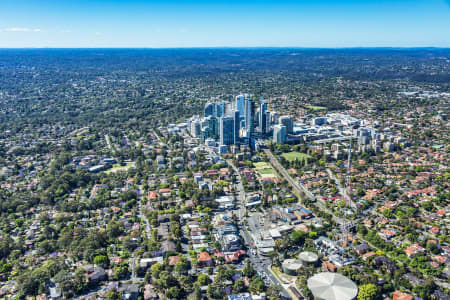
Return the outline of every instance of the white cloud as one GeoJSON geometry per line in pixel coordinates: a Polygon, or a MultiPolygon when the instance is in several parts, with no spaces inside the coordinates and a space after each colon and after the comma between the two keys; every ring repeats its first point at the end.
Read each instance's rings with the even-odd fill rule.
{"type": "Polygon", "coordinates": [[[98,36],[102,35],[102,33],[100,32],[95,32],[95,35],[98,36]]]}
{"type": "Polygon", "coordinates": [[[11,27],[9,28],[5,28],[4,31],[9,32],[43,32],[42,30],[38,28],[34,28],[18,27],[11,27]]]}

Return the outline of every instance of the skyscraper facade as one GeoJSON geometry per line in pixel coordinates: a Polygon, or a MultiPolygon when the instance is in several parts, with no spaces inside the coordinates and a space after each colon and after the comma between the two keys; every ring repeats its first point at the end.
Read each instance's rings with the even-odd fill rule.
{"type": "Polygon", "coordinates": [[[217,118],[213,116],[208,118],[208,135],[207,133],[208,138],[218,139],[219,137],[219,123],[217,118]]]}
{"type": "Polygon", "coordinates": [[[220,144],[225,145],[230,145],[234,144],[234,137],[235,133],[234,128],[234,117],[225,116],[220,118],[220,144]]]}
{"type": "Polygon", "coordinates": [[[259,124],[261,131],[262,134],[264,134],[267,132],[266,119],[267,103],[265,100],[261,100],[259,112],[259,124]]]}
{"type": "Polygon", "coordinates": [[[222,117],[223,115],[224,117],[225,109],[225,103],[223,102],[216,102],[215,105],[215,116],[218,118],[222,117]]]}
{"type": "Polygon", "coordinates": [[[269,133],[271,124],[271,113],[270,111],[266,111],[265,114],[265,130],[264,134],[265,134],[269,133]]]}
{"type": "Polygon", "coordinates": [[[290,116],[284,115],[286,116],[281,116],[279,119],[279,124],[286,126],[287,133],[289,134],[293,133],[293,118],[290,116]]]}
{"type": "Polygon", "coordinates": [[[191,123],[191,133],[193,137],[200,137],[201,135],[201,124],[199,120],[196,120],[191,123]]]}
{"type": "Polygon", "coordinates": [[[234,105],[236,110],[239,111],[240,115],[243,116],[244,114],[244,106],[245,96],[243,95],[239,95],[235,97],[235,103],[234,105]]]}
{"type": "Polygon", "coordinates": [[[233,104],[230,102],[225,102],[225,110],[224,115],[233,115],[233,104]]]}
{"type": "Polygon", "coordinates": [[[205,104],[204,113],[204,117],[207,117],[214,116],[215,104],[213,103],[207,103],[205,104]]]}
{"type": "Polygon", "coordinates": [[[240,122],[240,116],[239,111],[235,110],[233,111],[234,131],[234,142],[235,144],[239,144],[240,140],[239,138],[240,122]]]}
{"type": "Polygon", "coordinates": [[[247,98],[246,100],[245,98],[245,126],[247,130],[250,134],[253,132],[253,117],[254,113],[253,106],[253,101],[251,98],[247,98]]]}
{"type": "Polygon", "coordinates": [[[276,143],[284,143],[286,140],[287,131],[286,126],[279,124],[278,124],[274,126],[273,135],[273,142],[276,143]]]}

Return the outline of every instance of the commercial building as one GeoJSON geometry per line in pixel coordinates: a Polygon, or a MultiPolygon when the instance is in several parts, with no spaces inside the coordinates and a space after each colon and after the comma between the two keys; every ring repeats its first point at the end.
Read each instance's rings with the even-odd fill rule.
{"type": "Polygon", "coordinates": [[[358,291],[357,285],[352,281],[346,277],[338,273],[324,272],[323,273],[319,273],[308,279],[307,284],[315,299],[330,300],[352,300],[356,298],[358,291]]]}
{"type": "Polygon", "coordinates": [[[292,134],[293,132],[294,125],[293,118],[290,116],[284,115],[286,116],[281,116],[279,119],[279,124],[281,124],[285,126],[286,128],[287,134],[292,134]]]}
{"type": "Polygon", "coordinates": [[[224,235],[222,238],[222,249],[226,252],[230,252],[235,251],[241,249],[241,246],[239,237],[235,234],[227,234],[229,235],[224,235]]]}
{"type": "Polygon", "coordinates": [[[321,126],[325,124],[327,124],[328,120],[326,117],[317,117],[311,120],[311,125],[314,126],[321,126]]]}
{"type": "Polygon", "coordinates": [[[218,198],[215,201],[219,204],[218,209],[221,210],[233,209],[234,207],[234,197],[232,196],[222,196],[218,198]]]}
{"type": "Polygon", "coordinates": [[[225,103],[223,102],[215,102],[215,108],[214,115],[218,118],[224,116],[225,112],[225,103]]]}
{"type": "MultiPolygon", "coordinates": [[[[314,124],[318,126],[325,124],[325,123],[334,124],[341,124],[345,126],[349,126],[349,127],[362,124],[360,123],[362,122],[358,119],[349,115],[340,113],[332,113],[327,115],[327,117],[323,117],[326,121],[322,124],[314,124]]],[[[314,119],[315,120],[319,118],[314,119]]]]}
{"type": "Polygon", "coordinates": [[[286,141],[287,131],[286,126],[278,124],[274,126],[273,135],[273,142],[276,143],[283,143],[286,141]]]}
{"type": "Polygon", "coordinates": [[[264,116],[265,120],[265,126],[263,134],[265,134],[269,133],[271,124],[271,113],[270,111],[266,111],[264,116]]]}
{"type": "Polygon", "coordinates": [[[233,131],[234,129],[234,144],[239,144],[240,140],[239,132],[240,128],[240,115],[238,110],[234,110],[232,114],[233,118],[234,126],[233,131]]]}
{"type": "Polygon", "coordinates": [[[244,102],[246,97],[247,96],[242,94],[235,97],[235,110],[237,110],[240,114],[242,117],[244,114],[244,102]]]}
{"type": "Polygon", "coordinates": [[[253,100],[250,98],[246,98],[245,101],[245,127],[250,134],[253,133],[254,126],[253,121],[254,123],[254,115],[253,100]]]}
{"type": "Polygon", "coordinates": [[[212,116],[210,117],[208,117],[208,125],[205,129],[207,138],[211,138],[217,140],[219,136],[219,123],[217,118],[212,116]]]}
{"type": "Polygon", "coordinates": [[[217,151],[220,155],[227,154],[228,152],[228,146],[226,145],[219,145],[217,149],[217,151]]]}
{"type": "Polygon", "coordinates": [[[226,102],[224,103],[225,107],[224,115],[232,115],[233,109],[234,111],[234,106],[232,102],[226,102]]]}
{"type": "Polygon", "coordinates": [[[216,239],[221,243],[223,251],[228,252],[232,252],[238,250],[242,248],[239,235],[238,236],[238,231],[235,225],[231,222],[225,222],[223,225],[218,228],[216,235],[216,239]]]}
{"type": "Polygon", "coordinates": [[[264,134],[267,132],[267,120],[266,116],[267,108],[267,101],[263,100],[261,100],[259,110],[259,126],[261,130],[261,133],[264,134]]]}
{"type": "Polygon", "coordinates": [[[225,145],[230,145],[234,144],[235,131],[234,130],[234,118],[226,116],[227,117],[221,117],[220,120],[220,144],[225,145]]]}
{"type": "Polygon", "coordinates": [[[205,104],[204,113],[204,117],[207,117],[214,116],[214,110],[215,106],[214,103],[207,103],[205,104]]]}
{"type": "Polygon", "coordinates": [[[199,120],[195,120],[191,122],[191,135],[194,137],[200,137],[201,135],[201,122],[199,120]]]}

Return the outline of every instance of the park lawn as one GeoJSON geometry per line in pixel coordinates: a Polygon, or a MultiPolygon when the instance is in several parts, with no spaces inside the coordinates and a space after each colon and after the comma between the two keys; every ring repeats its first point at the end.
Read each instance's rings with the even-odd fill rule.
{"type": "Polygon", "coordinates": [[[310,155],[298,152],[289,152],[287,153],[283,153],[282,156],[287,160],[290,162],[294,161],[297,159],[300,161],[307,160],[311,158],[311,156],[310,155]]]}
{"type": "Polygon", "coordinates": [[[266,162],[255,162],[254,164],[255,168],[259,170],[259,169],[263,169],[270,168],[270,165],[266,162]]]}
{"type": "Polygon", "coordinates": [[[106,174],[108,174],[123,171],[128,171],[131,167],[135,167],[135,163],[133,162],[128,162],[124,165],[126,166],[123,166],[119,164],[114,164],[113,167],[105,171],[106,174]]]}

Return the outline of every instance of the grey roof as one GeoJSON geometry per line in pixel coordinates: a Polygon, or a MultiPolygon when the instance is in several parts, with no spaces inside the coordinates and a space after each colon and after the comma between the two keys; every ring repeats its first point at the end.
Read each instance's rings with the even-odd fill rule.
{"type": "Polygon", "coordinates": [[[307,280],[307,285],[313,294],[315,298],[319,299],[328,300],[349,300],[354,299],[357,295],[358,289],[355,283],[346,277],[340,274],[336,273],[327,272],[323,272],[315,275],[307,280]]]}
{"type": "Polygon", "coordinates": [[[370,248],[367,243],[363,242],[365,243],[363,243],[354,247],[355,250],[360,251],[365,251],[370,249],[370,248]]]}
{"type": "Polygon", "coordinates": [[[162,242],[161,243],[161,250],[164,252],[172,251],[176,251],[176,247],[174,242],[166,240],[162,242]]]}
{"type": "Polygon", "coordinates": [[[299,259],[303,261],[308,263],[317,262],[318,258],[318,255],[315,253],[308,251],[304,251],[299,254],[299,259]]]}

